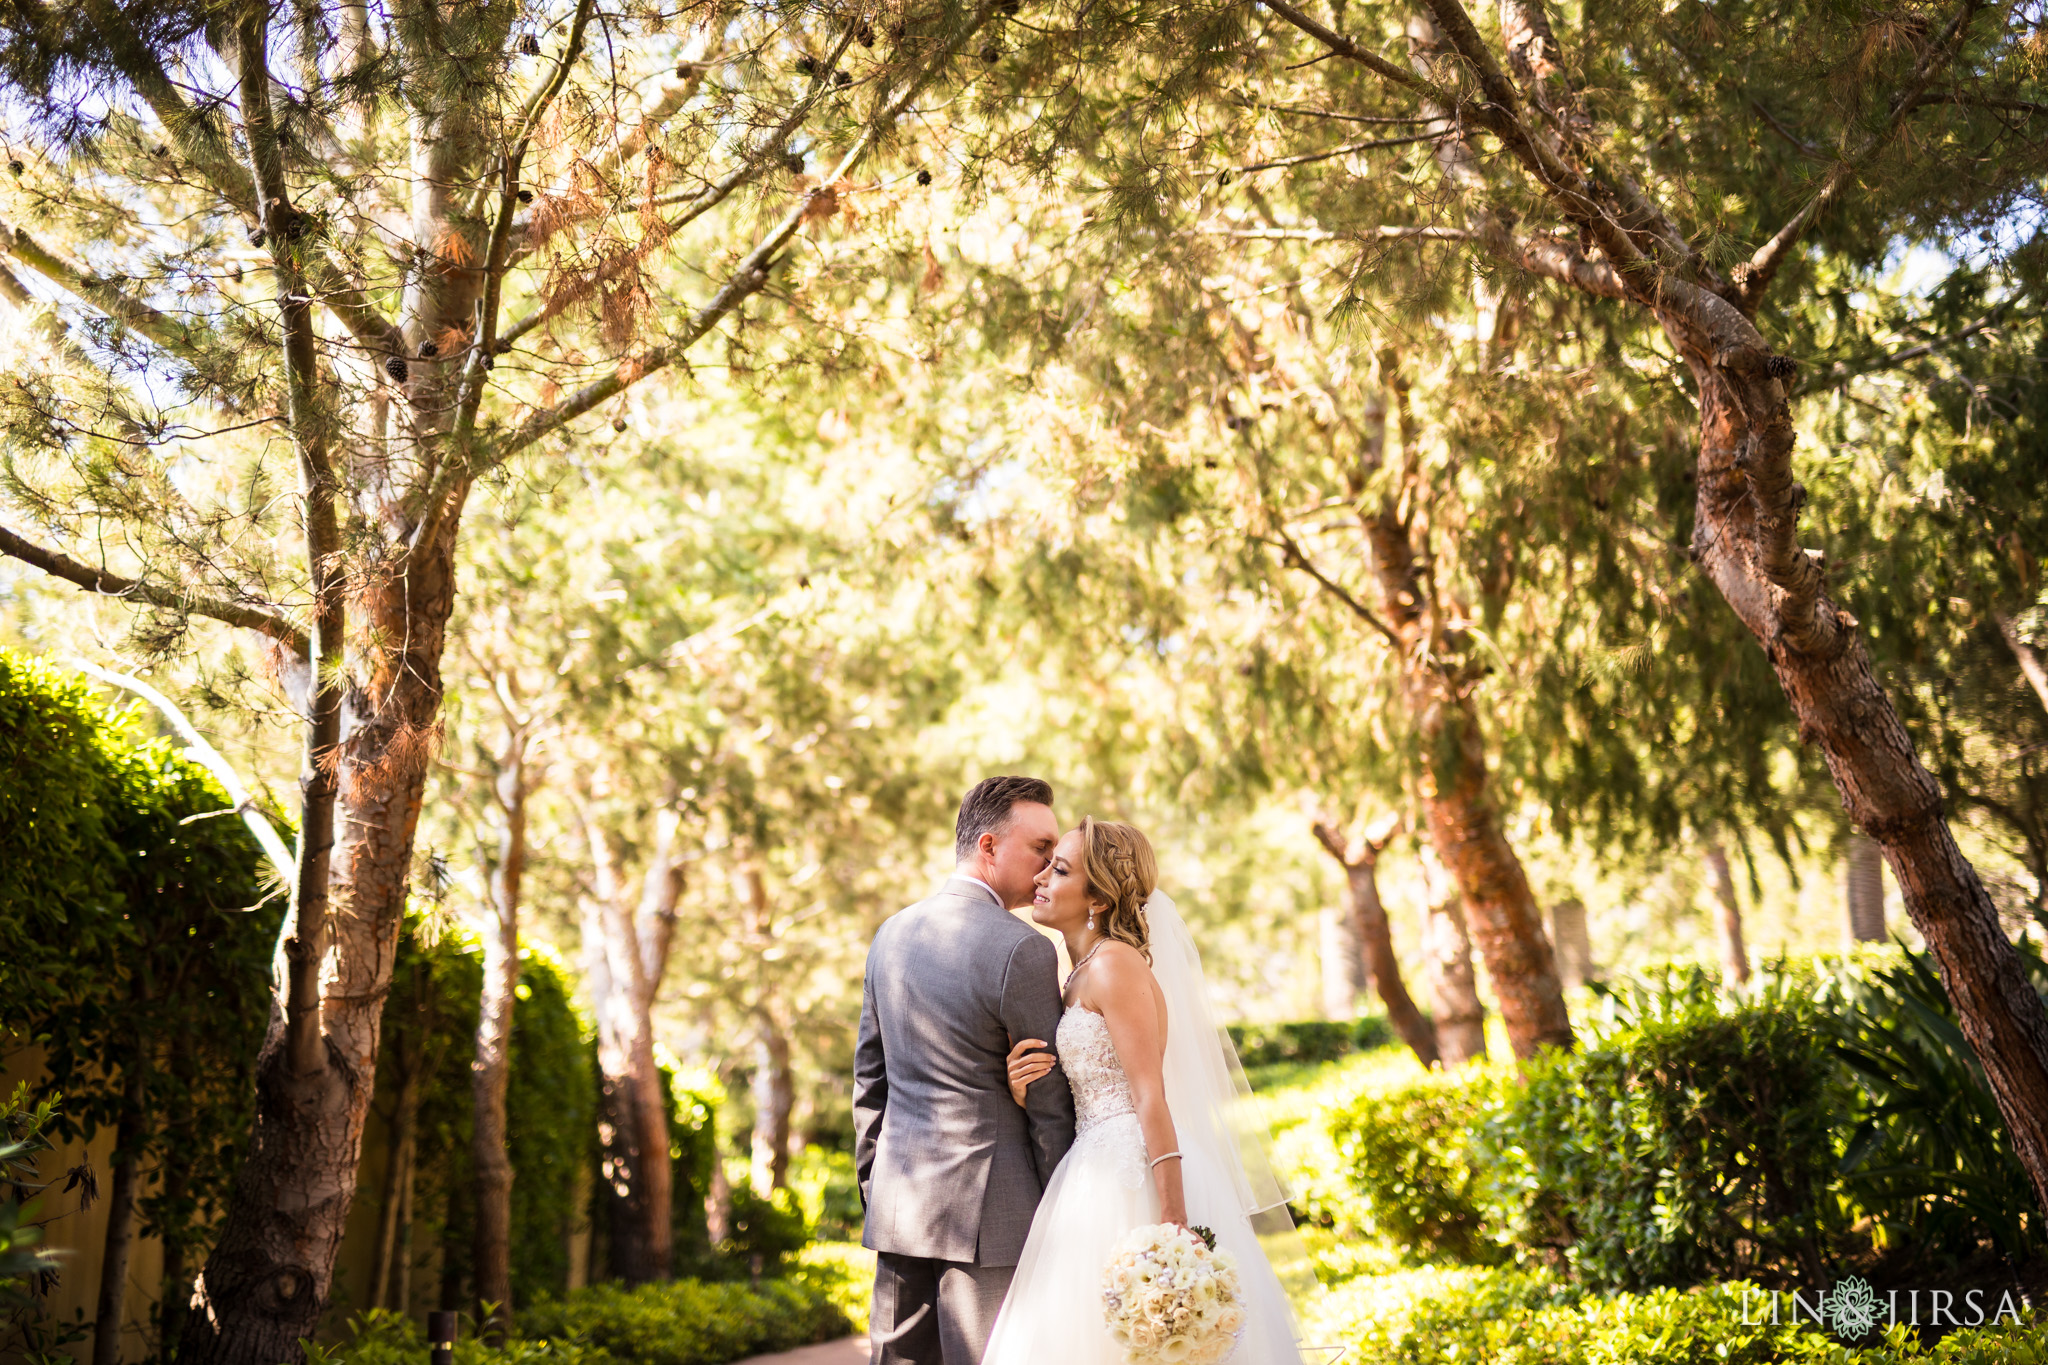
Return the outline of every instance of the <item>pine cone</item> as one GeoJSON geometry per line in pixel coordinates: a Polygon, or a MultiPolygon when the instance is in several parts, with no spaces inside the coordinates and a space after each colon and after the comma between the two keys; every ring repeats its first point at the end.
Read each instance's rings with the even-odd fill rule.
{"type": "Polygon", "coordinates": [[[9,170],[14,176],[19,177],[24,173],[25,169],[24,163],[17,159],[9,161],[8,166],[9,170]]]}
{"type": "Polygon", "coordinates": [[[798,59],[795,63],[795,69],[801,74],[808,76],[815,76],[821,67],[815,58],[806,55],[798,59]]]}
{"type": "Polygon", "coordinates": [[[994,64],[999,59],[1000,53],[998,48],[992,43],[980,50],[980,58],[986,64],[994,64]]]}
{"type": "Polygon", "coordinates": [[[614,418],[611,424],[613,431],[617,433],[622,433],[626,431],[627,427],[627,422],[625,418],[621,416],[614,418]]]}
{"type": "Polygon", "coordinates": [[[393,355],[387,358],[384,367],[388,376],[396,383],[405,383],[408,377],[408,367],[404,357],[393,355]]]}
{"type": "Polygon", "coordinates": [[[933,181],[932,173],[927,169],[920,169],[917,173],[916,180],[918,185],[923,186],[929,186],[933,181]]]}
{"type": "Polygon", "coordinates": [[[783,159],[785,167],[793,174],[802,174],[805,167],[805,158],[803,154],[795,152],[785,152],[783,159]]]}
{"type": "Polygon", "coordinates": [[[536,35],[529,33],[522,36],[519,45],[519,50],[523,55],[536,57],[540,55],[540,46],[536,35]]]}
{"type": "Polygon", "coordinates": [[[835,86],[842,87],[850,85],[852,79],[849,73],[841,70],[834,73],[833,79],[835,86]]]}
{"type": "Polygon", "coordinates": [[[873,48],[875,40],[875,32],[870,24],[864,22],[857,28],[855,36],[857,41],[865,48],[873,48]]]}
{"type": "Polygon", "coordinates": [[[532,189],[522,188],[516,191],[516,198],[519,203],[523,204],[531,204],[535,198],[532,189]]]}
{"type": "Polygon", "coordinates": [[[422,358],[429,359],[436,357],[440,351],[436,342],[430,340],[421,343],[418,349],[418,353],[422,358]]]}

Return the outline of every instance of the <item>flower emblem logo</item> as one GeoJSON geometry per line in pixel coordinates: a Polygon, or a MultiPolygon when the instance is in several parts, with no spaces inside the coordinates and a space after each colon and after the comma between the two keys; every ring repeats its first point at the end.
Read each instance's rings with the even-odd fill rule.
{"type": "Polygon", "coordinates": [[[1850,1339],[1859,1338],[1872,1329],[1880,1318],[1880,1305],[1877,1295],[1868,1283],[1859,1277],[1852,1276],[1836,1283],[1828,1298],[1828,1314],[1830,1322],[1837,1334],[1850,1339]]]}

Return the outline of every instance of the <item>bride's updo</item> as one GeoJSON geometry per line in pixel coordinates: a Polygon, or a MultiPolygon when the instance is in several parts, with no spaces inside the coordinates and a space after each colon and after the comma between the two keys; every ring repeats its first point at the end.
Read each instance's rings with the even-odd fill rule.
{"type": "Polygon", "coordinates": [[[1158,883],[1156,856],[1147,838],[1132,825],[1087,818],[1081,821],[1082,849],[1081,870],[1087,887],[1088,899],[1104,903],[1108,909],[1096,916],[1096,928],[1106,936],[1134,946],[1150,960],[1148,926],[1141,909],[1158,883]]]}

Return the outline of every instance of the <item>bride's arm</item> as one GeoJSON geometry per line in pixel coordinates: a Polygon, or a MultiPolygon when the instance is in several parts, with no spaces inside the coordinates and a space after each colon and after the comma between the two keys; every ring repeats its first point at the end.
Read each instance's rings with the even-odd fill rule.
{"type": "Polygon", "coordinates": [[[1086,994],[1103,1014],[1119,1060],[1130,1083],[1147,1152],[1154,1158],[1172,1156],[1155,1162],[1151,1171],[1165,1221],[1186,1225],[1186,1209],[1174,1123],[1165,1098],[1162,1072],[1166,1031],[1149,965],[1137,950],[1119,942],[1105,943],[1093,964],[1086,994]]]}

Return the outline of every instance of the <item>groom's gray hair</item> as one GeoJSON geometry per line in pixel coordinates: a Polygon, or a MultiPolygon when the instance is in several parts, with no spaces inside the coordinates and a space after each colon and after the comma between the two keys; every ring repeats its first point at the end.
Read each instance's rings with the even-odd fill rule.
{"type": "Polygon", "coordinates": [[[1013,807],[1020,803],[1053,804],[1053,788],[1043,779],[1023,776],[998,776],[986,779],[975,785],[962,799],[956,824],[956,861],[965,861],[974,850],[982,833],[999,832],[1008,824],[1013,807]]]}

